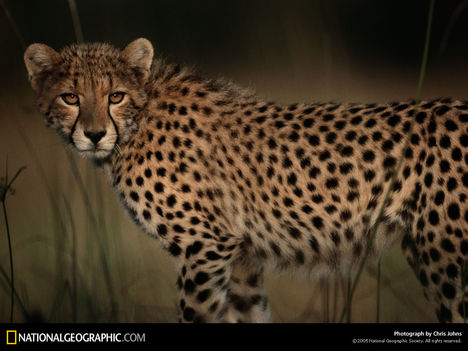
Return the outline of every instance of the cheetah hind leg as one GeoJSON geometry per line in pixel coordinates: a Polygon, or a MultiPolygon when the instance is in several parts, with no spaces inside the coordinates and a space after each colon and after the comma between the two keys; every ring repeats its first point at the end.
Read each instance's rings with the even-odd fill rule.
{"type": "Polygon", "coordinates": [[[452,322],[461,323],[468,321],[468,260],[462,258],[461,256],[451,255],[443,251],[455,251],[455,244],[446,239],[440,247],[430,243],[423,244],[419,243],[407,234],[404,238],[402,244],[404,255],[416,274],[423,287],[425,297],[434,307],[437,317],[441,323],[448,323],[452,322]]]}
{"type": "Polygon", "coordinates": [[[228,309],[226,315],[226,322],[241,323],[265,323],[270,322],[270,314],[267,297],[264,285],[263,267],[259,265],[250,264],[238,261],[233,264],[233,268],[229,285],[228,296],[228,309]]]}

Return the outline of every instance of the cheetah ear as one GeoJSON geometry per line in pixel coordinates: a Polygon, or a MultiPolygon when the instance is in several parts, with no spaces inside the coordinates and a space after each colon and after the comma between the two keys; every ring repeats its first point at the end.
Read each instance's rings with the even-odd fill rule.
{"type": "Polygon", "coordinates": [[[123,58],[130,66],[138,71],[143,76],[143,80],[146,80],[148,78],[153,59],[153,54],[154,52],[152,44],[146,38],[140,38],[135,40],[126,46],[122,53],[123,58]]]}
{"type": "Polygon", "coordinates": [[[46,73],[52,71],[54,67],[58,64],[60,60],[60,56],[55,50],[48,46],[43,44],[31,44],[26,50],[24,55],[24,59],[27,70],[32,87],[36,92],[39,92],[43,80],[46,73]]]}

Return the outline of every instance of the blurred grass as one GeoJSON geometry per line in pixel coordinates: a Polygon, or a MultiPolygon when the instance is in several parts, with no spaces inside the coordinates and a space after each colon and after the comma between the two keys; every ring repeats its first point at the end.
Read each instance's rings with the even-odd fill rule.
{"type": "MultiPolygon", "coordinates": [[[[8,124],[2,123],[4,135],[16,135],[11,169],[18,160],[25,160],[30,166],[29,171],[17,181],[16,194],[8,199],[11,210],[12,245],[15,253],[17,291],[29,315],[25,317],[19,309],[15,311],[15,321],[26,321],[30,318],[36,321],[61,322],[129,322],[142,321],[169,322],[176,321],[175,276],[169,257],[160,249],[158,243],[142,234],[138,228],[125,217],[112,189],[92,165],[68,153],[54,133],[45,129],[39,115],[23,102],[0,106],[15,122],[8,124]],[[23,123],[28,122],[27,129],[23,123]]],[[[7,321],[9,312],[8,284],[3,274],[0,279],[5,289],[0,289],[0,320],[7,321]]],[[[0,245],[0,263],[2,267],[8,267],[8,255],[5,245],[0,245]]],[[[3,142],[12,142],[1,138],[0,148],[4,147],[3,142]]],[[[5,238],[3,227],[0,233],[0,239],[5,238]]]]}
{"type": "MultiPolygon", "coordinates": [[[[9,199],[11,210],[11,226],[15,232],[12,244],[15,254],[19,308],[15,310],[16,321],[80,322],[176,322],[176,305],[175,272],[172,261],[155,240],[144,235],[124,214],[110,186],[90,163],[68,152],[53,131],[45,129],[41,118],[33,108],[33,97],[24,83],[24,89],[14,90],[0,96],[0,119],[1,127],[0,150],[7,150],[12,157],[12,168],[25,164],[30,165],[30,172],[18,182],[17,194],[9,199]]],[[[401,78],[400,85],[389,87],[386,81],[395,77],[391,69],[379,71],[382,87],[376,86],[370,77],[353,78],[356,69],[346,59],[346,51],[343,46],[332,43],[327,21],[317,25],[318,35],[323,38],[322,47],[310,43],[300,34],[301,24],[294,20],[294,15],[284,6],[282,19],[290,47],[286,49],[293,72],[279,72],[266,54],[257,62],[252,62],[252,67],[233,68],[233,74],[238,80],[250,83],[254,80],[265,96],[282,102],[304,101],[333,99],[369,101],[388,100],[412,90],[411,77],[401,78]],[[325,75],[307,61],[319,49],[324,53],[317,61],[325,64],[325,75]],[[310,80],[318,77],[320,83],[311,87],[310,80]],[[293,83],[295,89],[283,88],[293,83]],[[289,84],[280,84],[281,79],[289,84]]],[[[380,296],[379,319],[383,322],[435,322],[435,317],[422,294],[422,289],[397,246],[383,259],[380,273],[381,289],[376,289],[377,270],[370,266],[365,272],[353,299],[351,322],[371,322],[375,320],[377,292],[380,296]]],[[[319,283],[304,279],[291,272],[281,274],[268,272],[266,281],[274,322],[317,322],[336,321],[340,311],[349,296],[350,282],[331,279],[319,283]]],[[[9,282],[6,273],[1,271],[0,285],[0,321],[7,321],[9,312],[9,282]]],[[[8,261],[6,246],[0,245],[0,266],[5,267],[8,261]]],[[[256,40],[264,34],[258,27],[256,40]]],[[[2,230],[0,240],[5,237],[2,230]]]]}
{"type": "MultiPolygon", "coordinates": [[[[437,321],[430,305],[424,298],[422,289],[402,255],[400,249],[397,244],[383,259],[381,269],[381,295],[380,322],[386,323],[390,322],[401,323],[433,322],[437,321]]],[[[279,274],[270,272],[267,276],[266,284],[270,297],[273,320],[277,322],[325,322],[323,310],[325,305],[324,296],[321,292],[319,284],[304,277],[291,272],[279,274]]],[[[351,323],[371,323],[375,322],[376,307],[376,277],[377,271],[375,265],[370,265],[365,271],[355,293],[352,306],[351,323]]],[[[338,309],[333,319],[333,312],[330,313],[329,322],[338,322],[338,315],[346,302],[347,296],[346,288],[347,282],[338,282],[338,309]]],[[[333,291],[336,286],[331,280],[328,297],[330,311],[333,311],[333,291]]]]}

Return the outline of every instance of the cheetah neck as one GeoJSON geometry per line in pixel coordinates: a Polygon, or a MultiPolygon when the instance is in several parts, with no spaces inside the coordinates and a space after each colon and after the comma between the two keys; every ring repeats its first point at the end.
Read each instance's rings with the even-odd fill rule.
{"type": "Polygon", "coordinates": [[[119,145],[109,158],[103,161],[97,160],[93,163],[98,167],[103,168],[108,179],[113,183],[115,182],[115,169],[119,169],[123,156],[128,157],[127,152],[139,144],[139,135],[149,132],[154,126],[162,123],[164,128],[169,132],[168,126],[173,124],[175,128],[186,119],[194,118],[198,121],[205,120],[200,124],[214,123],[220,125],[221,119],[236,114],[239,110],[248,106],[254,106],[259,103],[257,98],[249,89],[241,88],[229,81],[220,79],[208,79],[202,78],[191,69],[177,64],[168,64],[159,59],[154,61],[150,77],[145,86],[148,101],[137,117],[138,127],[127,141],[119,145]]]}

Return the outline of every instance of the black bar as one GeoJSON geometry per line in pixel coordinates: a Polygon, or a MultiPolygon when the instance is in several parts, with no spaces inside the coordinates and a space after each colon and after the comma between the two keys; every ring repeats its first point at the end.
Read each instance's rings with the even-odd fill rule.
{"type": "MultiPolygon", "coordinates": [[[[36,349],[40,346],[65,350],[72,348],[100,347],[137,350],[144,349],[178,349],[198,347],[222,350],[236,348],[244,349],[271,345],[292,350],[299,348],[313,349],[333,346],[368,345],[378,346],[384,344],[397,345],[438,344],[445,347],[458,346],[466,346],[468,330],[468,324],[238,324],[234,325],[218,324],[185,325],[179,324],[0,324],[0,350],[36,349]],[[16,330],[17,345],[7,345],[7,330],[16,330]],[[70,342],[73,333],[75,342],[70,342]],[[128,334],[127,342],[122,339],[128,334]]],[[[11,343],[13,336],[9,335],[11,343]]]]}

